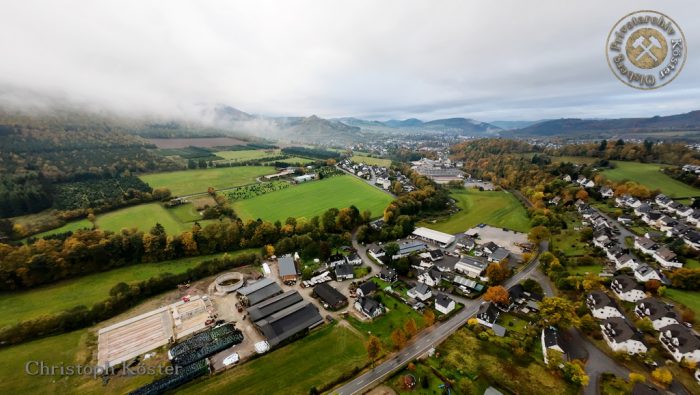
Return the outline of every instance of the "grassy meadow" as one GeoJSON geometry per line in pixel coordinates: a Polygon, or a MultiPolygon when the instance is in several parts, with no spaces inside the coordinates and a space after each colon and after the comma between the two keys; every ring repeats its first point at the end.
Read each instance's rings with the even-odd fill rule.
{"type": "MultiPolygon", "coordinates": [[[[43,315],[57,313],[81,305],[88,307],[109,297],[109,292],[112,287],[120,282],[131,283],[139,282],[164,273],[182,273],[203,261],[223,256],[222,254],[185,258],[155,263],[144,263],[132,265],[55,283],[29,290],[4,294],[0,294],[0,327],[39,317],[43,315]]],[[[233,257],[243,253],[255,252],[255,248],[228,253],[233,257]]]]}
{"type": "Polygon", "coordinates": [[[149,203],[129,207],[113,211],[97,216],[96,224],[98,228],[118,232],[124,228],[137,228],[146,232],[157,223],[161,224],[169,234],[177,234],[190,229],[192,225],[181,222],[171,213],[159,203],[149,203]]]}
{"type": "MultiPolygon", "coordinates": [[[[199,169],[168,172],[148,174],[140,176],[141,180],[147,183],[153,188],[165,187],[169,189],[174,196],[205,193],[209,187],[213,187],[217,189],[243,185],[255,182],[257,177],[275,173],[275,168],[266,166],[240,166],[238,167],[228,167],[205,169],[199,169]]],[[[244,152],[242,151],[230,151],[233,152],[244,152]]]]}
{"type": "Polygon", "coordinates": [[[432,229],[452,234],[465,231],[479,224],[483,223],[497,227],[506,228],[526,233],[530,228],[527,212],[518,199],[510,193],[501,191],[480,191],[473,189],[452,191],[451,196],[457,201],[457,205],[461,210],[448,218],[434,223],[422,223],[418,226],[426,226],[432,229]]]}
{"type": "Polygon", "coordinates": [[[277,220],[283,221],[289,217],[304,217],[309,218],[321,214],[329,208],[343,208],[354,205],[361,211],[369,209],[374,216],[379,216],[392,200],[391,196],[369,185],[362,180],[351,176],[343,175],[297,185],[288,188],[247,199],[233,202],[232,205],[236,213],[244,220],[261,218],[273,222],[277,220]]]}
{"type": "Polygon", "coordinates": [[[694,312],[696,317],[700,317],[700,291],[689,291],[677,289],[668,288],[665,292],[664,296],[684,305],[688,308],[694,312]]]}
{"type": "Polygon", "coordinates": [[[617,181],[629,180],[638,182],[652,190],[659,189],[663,193],[670,197],[677,197],[700,196],[700,190],[668,176],[660,171],[663,167],[669,167],[665,165],[633,162],[614,161],[616,168],[603,171],[603,175],[610,180],[617,181]]]}

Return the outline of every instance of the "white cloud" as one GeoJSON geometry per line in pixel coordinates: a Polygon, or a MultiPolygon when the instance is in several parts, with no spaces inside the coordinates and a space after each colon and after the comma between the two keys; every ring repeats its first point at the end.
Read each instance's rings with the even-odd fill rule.
{"type": "Polygon", "coordinates": [[[648,115],[650,111],[665,114],[694,110],[700,88],[695,43],[700,42],[700,34],[691,17],[698,14],[700,4],[694,1],[657,2],[651,1],[588,1],[584,2],[544,1],[301,1],[159,1],[44,1],[10,0],[3,3],[3,22],[0,26],[0,98],[9,98],[12,92],[31,92],[86,106],[124,112],[184,115],[199,103],[225,103],[249,112],[276,115],[364,116],[374,118],[468,116],[480,119],[534,119],[568,116],[592,117],[648,115]],[[645,7],[667,13],[681,25],[690,44],[687,65],[679,77],[668,86],[653,92],[635,91],[616,80],[608,68],[602,46],[610,28],[624,14],[645,7]]]}

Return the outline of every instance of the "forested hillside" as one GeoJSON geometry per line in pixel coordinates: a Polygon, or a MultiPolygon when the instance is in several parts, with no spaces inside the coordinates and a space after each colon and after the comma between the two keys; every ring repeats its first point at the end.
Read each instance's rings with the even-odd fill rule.
{"type": "Polygon", "coordinates": [[[132,173],[177,168],[176,164],[149,151],[150,147],[146,141],[118,130],[109,124],[88,120],[82,123],[57,117],[30,117],[0,113],[0,217],[7,217],[40,211],[53,205],[54,199],[50,192],[55,185],[66,182],[97,180],[118,177],[132,173]]]}

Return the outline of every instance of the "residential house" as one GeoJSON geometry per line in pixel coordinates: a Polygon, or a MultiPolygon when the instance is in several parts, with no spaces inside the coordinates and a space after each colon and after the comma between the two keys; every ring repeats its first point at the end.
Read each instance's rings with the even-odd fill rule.
{"type": "Polygon", "coordinates": [[[335,266],[335,273],[337,281],[342,281],[349,280],[354,278],[354,268],[352,265],[346,264],[342,264],[335,266]]]}
{"type": "Polygon", "coordinates": [[[392,283],[398,279],[398,277],[395,269],[391,268],[383,267],[379,274],[379,278],[390,283],[392,283]]]}
{"type": "Polygon", "coordinates": [[[623,268],[629,268],[633,270],[637,268],[639,264],[635,260],[633,256],[626,253],[620,252],[615,255],[613,260],[615,263],[616,270],[620,270],[623,268]]]}
{"type": "Polygon", "coordinates": [[[634,246],[641,251],[646,254],[652,255],[657,248],[658,248],[657,244],[653,241],[645,237],[637,237],[635,239],[634,246]]]}
{"type": "Polygon", "coordinates": [[[455,265],[455,271],[463,273],[472,278],[479,277],[483,274],[488,265],[488,262],[482,258],[475,257],[469,256],[465,256],[460,259],[455,265]]]}
{"type": "Polygon", "coordinates": [[[660,330],[660,329],[673,324],[678,324],[680,321],[678,316],[671,306],[658,299],[650,297],[642,300],[637,303],[634,310],[635,314],[640,318],[648,317],[656,330],[660,330]]]}
{"type": "Polygon", "coordinates": [[[441,281],[443,276],[441,271],[437,267],[433,266],[423,272],[417,277],[418,281],[426,284],[431,287],[437,286],[441,281]]]}
{"type": "Polygon", "coordinates": [[[416,286],[407,291],[407,295],[410,297],[424,302],[432,297],[432,292],[430,287],[424,283],[418,282],[416,286]]]}
{"type": "Polygon", "coordinates": [[[360,256],[355,252],[349,254],[346,258],[347,263],[356,266],[361,266],[363,262],[360,256]]]}
{"type": "Polygon", "coordinates": [[[634,275],[637,281],[644,283],[651,280],[661,280],[661,276],[657,270],[648,265],[644,264],[637,267],[634,271],[634,275]]]}
{"type": "Polygon", "coordinates": [[[616,275],[613,279],[610,285],[611,290],[622,300],[628,302],[636,302],[647,297],[643,287],[636,280],[636,279],[628,275],[616,275]]]}
{"type": "Polygon", "coordinates": [[[490,302],[482,303],[476,315],[477,320],[480,324],[490,328],[494,325],[500,314],[499,310],[494,303],[490,302]]]}
{"type": "Polygon", "coordinates": [[[618,306],[608,295],[601,291],[593,291],[586,297],[586,305],[591,311],[593,316],[598,319],[605,319],[613,317],[624,317],[618,306]]]}
{"type": "Polygon", "coordinates": [[[667,268],[681,268],[683,265],[678,259],[677,255],[671,250],[668,247],[664,246],[653,252],[652,256],[662,267],[667,268]]]}
{"type": "Polygon", "coordinates": [[[600,193],[603,198],[610,198],[614,196],[614,191],[609,187],[605,186],[600,189],[600,193]]]}
{"type": "Polygon", "coordinates": [[[498,247],[495,251],[488,256],[488,261],[491,262],[500,262],[506,260],[506,261],[509,259],[510,253],[508,250],[502,247],[498,247]]]}
{"type": "Polygon", "coordinates": [[[357,287],[356,293],[358,297],[365,297],[369,296],[377,290],[378,288],[377,284],[373,281],[369,280],[357,287]]]}
{"type": "Polygon", "coordinates": [[[556,196],[552,198],[547,202],[550,204],[556,206],[560,203],[561,199],[561,197],[560,196],[556,196]]]}
{"type": "Polygon", "coordinates": [[[548,356],[548,351],[552,350],[561,353],[564,361],[568,359],[566,356],[567,353],[565,344],[562,340],[558,330],[555,327],[549,326],[544,328],[541,333],[541,341],[543,353],[543,358],[546,365],[550,364],[549,363],[548,356]]]}
{"type": "Polygon", "coordinates": [[[346,264],[347,262],[345,256],[341,254],[336,254],[331,256],[330,256],[328,260],[328,266],[332,268],[337,267],[335,266],[346,264]]]}
{"type": "Polygon", "coordinates": [[[611,317],[602,321],[600,325],[605,341],[614,352],[625,352],[631,355],[635,354],[644,353],[648,350],[646,346],[642,341],[642,335],[634,329],[624,318],[616,317],[611,317]]]}
{"type": "Polygon", "coordinates": [[[648,204],[644,203],[634,209],[634,214],[639,217],[641,217],[653,211],[652,207],[648,204]]]}
{"type": "Polygon", "coordinates": [[[452,298],[445,294],[440,294],[436,295],[435,302],[435,309],[443,314],[448,314],[454,310],[456,306],[455,302],[452,298]]]}
{"type": "Polygon", "coordinates": [[[564,174],[563,180],[566,182],[571,182],[572,180],[571,176],[567,174],[565,176],[564,174]]]}
{"type": "Polygon", "coordinates": [[[366,317],[370,319],[374,319],[384,313],[384,307],[381,303],[376,300],[369,297],[363,297],[357,299],[354,305],[355,309],[362,313],[366,317]]]}
{"type": "Polygon", "coordinates": [[[465,249],[465,250],[470,251],[474,248],[476,244],[473,238],[467,235],[461,235],[457,238],[456,245],[457,247],[465,249]]]}
{"type": "Polygon", "coordinates": [[[671,324],[671,325],[661,328],[659,338],[664,347],[670,353],[677,362],[684,360],[700,363],[700,340],[696,334],[691,329],[679,324],[671,324]]]}
{"type": "Polygon", "coordinates": [[[655,197],[655,202],[660,206],[666,208],[670,204],[674,202],[674,201],[663,194],[660,194],[655,197]]]}
{"type": "Polygon", "coordinates": [[[688,245],[696,249],[700,249],[700,233],[696,231],[692,231],[683,235],[683,241],[688,245]]]}
{"type": "Polygon", "coordinates": [[[492,254],[499,248],[501,248],[495,243],[490,241],[484,244],[483,245],[483,251],[488,255],[492,254]]]}

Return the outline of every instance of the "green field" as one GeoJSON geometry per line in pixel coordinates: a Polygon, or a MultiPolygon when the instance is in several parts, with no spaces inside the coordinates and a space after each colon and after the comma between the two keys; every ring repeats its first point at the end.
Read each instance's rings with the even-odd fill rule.
{"type": "Polygon", "coordinates": [[[123,228],[137,228],[144,231],[150,230],[156,223],[160,223],[165,229],[168,234],[179,234],[186,230],[190,230],[192,225],[181,222],[171,213],[159,203],[148,203],[129,207],[99,215],[96,221],[98,228],[118,232],[123,228]]]}
{"type": "Polygon", "coordinates": [[[274,149],[272,150],[247,150],[225,151],[215,152],[215,156],[216,155],[226,160],[233,161],[246,161],[253,160],[262,159],[270,157],[279,156],[281,151],[278,149],[274,149]]]}
{"type": "Polygon", "coordinates": [[[189,222],[198,221],[202,219],[202,217],[196,209],[195,205],[191,203],[188,203],[177,206],[173,208],[166,208],[167,211],[172,214],[175,218],[181,222],[189,222]]]}
{"type": "Polygon", "coordinates": [[[452,234],[465,231],[479,224],[483,223],[497,227],[506,228],[526,233],[530,228],[529,220],[526,210],[515,196],[507,192],[499,191],[479,191],[472,189],[453,191],[450,196],[457,201],[457,205],[461,210],[445,220],[439,220],[435,223],[422,223],[418,226],[426,226],[432,229],[452,234]]]}
{"type": "Polygon", "coordinates": [[[700,196],[700,189],[694,188],[684,183],[674,179],[661,172],[660,168],[669,167],[665,165],[633,162],[614,161],[616,168],[603,171],[603,175],[609,179],[615,181],[629,180],[638,182],[652,190],[659,189],[663,193],[670,197],[679,197],[700,196]]]}
{"type": "Polygon", "coordinates": [[[269,221],[284,220],[289,217],[304,217],[309,218],[321,214],[329,208],[343,208],[354,205],[361,211],[369,209],[374,217],[379,216],[392,200],[391,196],[369,185],[362,180],[352,176],[344,175],[293,186],[285,189],[243,200],[233,202],[232,205],[236,213],[244,220],[261,218],[269,221]]]}
{"type": "Polygon", "coordinates": [[[416,323],[420,331],[424,326],[424,321],[423,316],[418,313],[409,306],[398,299],[384,293],[380,291],[379,296],[382,302],[388,310],[385,314],[371,321],[361,321],[351,316],[347,318],[350,323],[360,331],[364,333],[370,333],[380,338],[384,344],[385,350],[390,351],[392,347],[390,338],[391,334],[395,329],[404,328],[405,322],[412,318],[416,323]]]}
{"type": "Polygon", "coordinates": [[[46,236],[68,232],[69,231],[74,232],[80,229],[92,229],[93,226],[91,222],[86,219],[82,219],[77,221],[69,222],[62,226],[54,229],[36,234],[32,236],[38,239],[46,236]]]}
{"type": "Polygon", "coordinates": [[[696,317],[700,317],[700,291],[690,291],[675,289],[668,288],[665,292],[665,296],[675,301],[684,305],[690,309],[694,312],[696,317]]]}
{"type": "Polygon", "coordinates": [[[297,157],[290,157],[288,158],[275,161],[278,162],[289,164],[300,164],[304,165],[313,162],[313,160],[307,158],[297,157]]]}
{"type": "Polygon", "coordinates": [[[373,157],[360,155],[353,155],[350,159],[354,162],[359,163],[363,163],[368,165],[373,166],[389,167],[391,164],[391,160],[387,159],[373,157]]]}
{"type": "MultiPolygon", "coordinates": [[[[95,303],[109,297],[109,292],[112,287],[120,282],[131,283],[142,281],[163,273],[181,273],[205,260],[222,256],[222,254],[193,257],[155,263],[142,263],[98,273],[56,283],[30,290],[0,295],[0,327],[21,321],[36,318],[42,315],[56,313],[80,305],[84,305],[89,308],[95,303]]],[[[228,254],[234,256],[246,252],[256,252],[252,250],[243,250],[228,254]]]]}
{"type": "Polygon", "coordinates": [[[304,338],[221,374],[180,388],[178,393],[189,394],[193,393],[220,394],[308,394],[311,387],[318,387],[331,382],[345,373],[352,371],[354,367],[363,367],[367,361],[363,337],[340,325],[333,325],[316,331],[304,338]]]}
{"type": "Polygon", "coordinates": [[[164,187],[169,189],[174,196],[186,195],[206,192],[209,186],[219,189],[243,185],[255,182],[255,179],[260,176],[275,173],[275,168],[264,166],[240,166],[238,167],[229,167],[206,169],[202,169],[157,173],[139,176],[143,181],[147,183],[153,188],[157,188],[164,187]]]}

